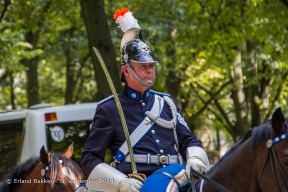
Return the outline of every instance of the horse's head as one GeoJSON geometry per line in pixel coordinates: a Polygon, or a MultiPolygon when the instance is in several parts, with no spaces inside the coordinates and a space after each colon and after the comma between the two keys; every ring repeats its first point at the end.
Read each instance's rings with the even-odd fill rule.
{"type": "Polygon", "coordinates": [[[6,177],[0,186],[0,191],[6,192],[31,191],[56,192],[69,191],[74,192],[79,185],[83,177],[83,173],[80,167],[71,159],[73,152],[73,142],[64,154],[46,151],[45,147],[43,146],[40,151],[40,157],[32,157],[19,165],[10,173],[6,177]]]}
{"type": "MultiPolygon", "coordinates": [[[[288,191],[288,128],[287,130],[288,122],[280,107],[274,111],[270,121],[263,123],[247,133],[245,137],[239,141],[214,165],[206,175],[207,177],[233,191],[261,191],[265,192],[276,191],[288,191]]],[[[203,185],[203,191],[217,191],[215,188],[205,182],[201,182],[197,187],[201,188],[203,185]]]]}
{"type": "Polygon", "coordinates": [[[272,115],[271,124],[272,129],[270,131],[272,132],[271,137],[267,142],[267,154],[264,162],[262,168],[261,172],[258,179],[259,179],[260,188],[264,190],[261,191],[267,191],[267,183],[269,183],[269,187],[274,190],[283,191],[288,191],[288,179],[287,181],[288,173],[288,142],[287,121],[284,116],[282,112],[281,108],[277,108],[272,115]]]}
{"type": "Polygon", "coordinates": [[[43,190],[48,191],[75,191],[78,187],[83,177],[83,174],[81,169],[71,158],[73,154],[73,142],[64,154],[50,152],[46,151],[45,147],[43,146],[40,151],[40,160],[41,171],[37,174],[41,174],[44,182],[43,190]],[[44,181],[48,181],[47,183],[44,181]]]}

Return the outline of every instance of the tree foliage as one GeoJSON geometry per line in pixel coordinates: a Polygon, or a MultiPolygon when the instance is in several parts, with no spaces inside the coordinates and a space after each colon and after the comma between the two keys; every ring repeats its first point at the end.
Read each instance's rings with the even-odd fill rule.
{"type": "Polygon", "coordinates": [[[195,0],[187,1],[175,0],[141,1],[137,0],[117,1],[102,0],[92,1],[54,1],[50,0],[12,1],[2,1],[0,52],[0,90],[1,108],[25,108],[37,102],[53,103],[57,105],[103,99],[111,94],[101,69],[91,50],[92,45],[100,48],[104,61],[108,61],[109,70],[119,92],[120,88],[119,76],[120,66],[119,50],[120,42],[123,34],[113,19],[113,15],[116,9],[124,6],[129,8],[140,24],[145,42],[149,44],[152,51],[159,62],[157,69],[158,75],[153,90],[170,93],[177,101],[189,126],[193,130],[206,126],[223,131],[235,141],[237,137],[242,136],[250,129],[264,121],[268,120],[272,112],[276,107],[285,105],[287,101],[287,78],[288,70],[286,66],[288,61],[287,42],[287,35],[288,11],[287,1],[257,0],[238,1],[234,0],[195,0]],[[84,3],[95,3],[88,6],[84,3]]]}

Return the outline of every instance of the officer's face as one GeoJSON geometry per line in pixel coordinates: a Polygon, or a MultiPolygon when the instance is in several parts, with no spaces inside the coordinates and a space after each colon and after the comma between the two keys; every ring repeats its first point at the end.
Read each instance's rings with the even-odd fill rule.
{"type": "MultiPolygon", "coordinates": [[[[155,63],[144,63],[146,64],[131,61],[129,62],[131,66],[137,75],[144,81],[149,84],[153,83],[154,82],[155,74],[155,63]]],[[[126,81],[128,82],[128,85],[130,81],[131,82],[139,84],[139,83],[131,73],[128,69],[128,67],[124,66],[123,66],[122,70],[126,77],[126,81]]]]}

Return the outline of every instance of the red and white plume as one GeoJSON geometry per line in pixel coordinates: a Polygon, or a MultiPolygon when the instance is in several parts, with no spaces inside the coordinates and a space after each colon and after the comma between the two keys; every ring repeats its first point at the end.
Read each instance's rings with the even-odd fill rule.
{"type": "Polygon", "coordinates": [[[130,29],[133,28],[137,28],[141,29],[137,21],[132,14],[128,8],[123,7],[121,10],[118,9],[115,11],[114,18],[116,22],[124,33],[130,29]]]}

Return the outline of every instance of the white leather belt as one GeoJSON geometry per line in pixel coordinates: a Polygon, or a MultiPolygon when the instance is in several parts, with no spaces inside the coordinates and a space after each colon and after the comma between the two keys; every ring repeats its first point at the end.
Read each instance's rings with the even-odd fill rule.
{"type": "MultiPolygon", "coordinates": [[[[163,164],[161,165],[170,164],[176,164],[178,163],[178,159],[177,155],[149,155],[151,154],[144,155],[134,154],[135,163],[139,163],[154,164],[163,164]]],[[[127,155],[125,158],[125,162],[131,162],[130,155],[127,155]]]]}

